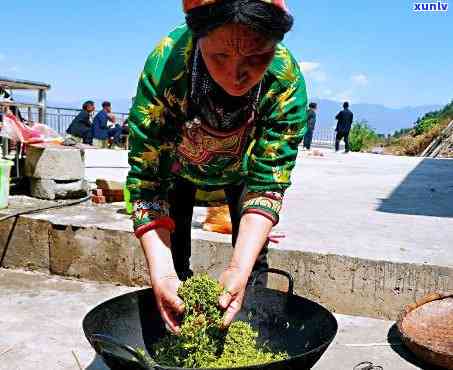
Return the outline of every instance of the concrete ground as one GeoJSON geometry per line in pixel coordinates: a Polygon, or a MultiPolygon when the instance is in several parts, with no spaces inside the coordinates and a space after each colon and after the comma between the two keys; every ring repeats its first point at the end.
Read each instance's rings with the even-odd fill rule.
{"type": "Polygon", "coordinates": [[[354,153],[346,155],[324,151],[325,157],[306,157],[304,151],[298,161],[293,180],[293,185],[288,192],[279,227],[289,236],[279,247],[289,249],[298,249],[320,253],[332,253],[368,259],[379,260],[383,259],[399,262],[445,266],[453,266],[453,165],[453,161],[354,153]]]}
{"type": "MultiPolygon", "coordinates": [[[[0,269],[0,326],[2,334],[0,336],[0,370],[107,370],[102,361],[96,357],[90,346],[84,337],[81,325],[84,315],[96,305],[107,299],[134,290],[126,287],[72,280],[36,273],[0,269]]],[[[335,341],[314,369],[331,370],[351,370],[358,362],[369,361],[390,370],[406,370],[422,368],[412,356],[406,351],[392,331],[393,322],[356,317],[338,315],[339,331],[335,341]],[[394,351],[390,343],[399,351],[401,355],[394,351]]]]}
{"type": "MultiPolygon", "coordinates": [[[[317,253],[334,254],[374,260],[386,259],[395,262],[425,264],[453,267],[453,164],[453,160],[441,160],[356,153],[344,154],[321,148],[324,157],[311,156],[301,151],[292,179],[294,183],[287,193],[280,223],[276,229],[286,234],[287,238],[279,244],[279,248],[317,253]]],[[[125,151],[88,150],[86,154],[87,177],[91,180],[103,176],[112,179],[124,181],[127,174],[127,156],[125,151]]]]}

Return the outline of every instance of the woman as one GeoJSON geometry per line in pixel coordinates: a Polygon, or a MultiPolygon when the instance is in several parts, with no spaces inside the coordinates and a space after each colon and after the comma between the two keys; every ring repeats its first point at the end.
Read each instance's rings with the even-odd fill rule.
{"type": "Polygon", "coordinates": [[[129,117],[131,150],[128,186],[134,205],[134,231],[140,240],[150,267],[151,281],[162,317],[173,331],[179,331],[177,318],[184,308],[176,293],[181,280],[191,275],[190,266],[191,221],[197,188],[208,192],[224,189],[228,202],[233,225],[233,257],[220,279],[227,292],[218,302],[225,311],[225,325],[229,325],[240,309],[246,286],[252,271],[267,266],[265,245],[271,229],[278,222],[284,191],[290,186],[290,175],[295,163],[298,147],[305,133],[307,103],[305,83],[295,60],[284,46],[279,43],[292,26],[293,20],[282,0],[185,0],[186,24],[178,27],[156,47],[148,59],[140,79],[136,98],[129,117]]]}

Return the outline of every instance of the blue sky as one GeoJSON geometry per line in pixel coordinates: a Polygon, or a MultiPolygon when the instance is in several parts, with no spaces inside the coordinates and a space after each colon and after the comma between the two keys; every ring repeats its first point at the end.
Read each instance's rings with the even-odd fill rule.
{"type": "MultiPolygon", "coordinates": [[[[339,100],[347,99],[356,102],[378,103],[393,107],[433,104],[445,104],[453,98],[453,43],[451,27],[453,23],[453,7],[446,13],[415,14],[412,10],[413,2],[404,0],[361,1],[357,0],[334,1],[330,0],[287,0],[296,21],[294,28],[285,41],[303,67],[311,96],[339,100]]],[[[94,0],[63,1],[59,0],[21,0],[9,1],[2,19],[0,51],[0,75],[49,82],[52,86],[50,97],[53,101],[76,102],[89,98],[99,99],[126,99],[134,94],[138,76],[148,54],[161,37],[184,19],[179,0],[94,0]]]]}

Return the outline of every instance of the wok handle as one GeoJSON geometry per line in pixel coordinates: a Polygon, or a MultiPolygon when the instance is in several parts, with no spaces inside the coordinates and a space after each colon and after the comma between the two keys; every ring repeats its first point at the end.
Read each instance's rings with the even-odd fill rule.
{"type": "Polygon", "coordinates": [[[152,369],[161,369],[154,360],[150,357],[146,358],[135,349],[133,347],[121,343],[109,336],[98,334],[94,334],[89,337],[89,340],[98,353],[102,355],[106,347],[116,348],[120,350],[129,353],[145,370],[152,369]]]}
{"type": "Polygon", "coordinates": [[[267,269],[263,269],[256,272],[251,284],[253,286],[255,286],[258,278],[261,275],[265,273],[271,273],[283,276],[287,278],[288,280],[288,290],[287,295],[291,297],[292,296],[294,295],[294,279],[292,275],[288,272],[281,270],[273,268],[269,268],[267,269]]]}

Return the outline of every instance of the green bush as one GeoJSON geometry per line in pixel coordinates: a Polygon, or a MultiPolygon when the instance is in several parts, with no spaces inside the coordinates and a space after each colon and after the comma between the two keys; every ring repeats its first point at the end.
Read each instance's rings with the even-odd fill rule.
{"type": "Polygon", "coordinates": [[[413,128],[396,131],[387,144],[387,152],[390,153],[400,155],[408,155],[412,156],[419,155],[425,150],[432,141],[440,136],[442,131],[449,123],[453,118],[453,100],[440,110],[429,112],[417,119],[413,126],[413,128]]]}
{"type": "Polygon", "coordinates": [[[417,119],[414,125],[415,135],[419,135],[424,134],[428,132],[445,119],[451,119],[453,116],[453,100],[441,109],[437,111],[428,112],[422,117],[417,119]]]}
{"type": "Polygon", "coordinates": [[[379,138],[378,134],[370,127],[366,121],[360,121],[354,123],[351,129],[350,136],[350,147],[351,151],[355,152],[359,152],[368,148],[378,142],[379,138]]]}
{"type": "Polygon", "coordinates": [[[416,135],[420,135],[429,131],[440,122],[438,120],[437,118],[425,118],[423,119],[418,121],[415,126],[415,131],[416,135]]]}

